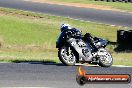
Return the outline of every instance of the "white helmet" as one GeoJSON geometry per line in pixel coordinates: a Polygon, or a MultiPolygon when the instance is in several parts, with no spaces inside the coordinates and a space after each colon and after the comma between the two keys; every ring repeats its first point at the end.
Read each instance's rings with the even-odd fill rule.
{"type": "Polygon", "coordinates": [[[61,32],[66,29],[72,29],[70,25],[68,24],[62,24],[60,30],[61,28],[61,32]]]}

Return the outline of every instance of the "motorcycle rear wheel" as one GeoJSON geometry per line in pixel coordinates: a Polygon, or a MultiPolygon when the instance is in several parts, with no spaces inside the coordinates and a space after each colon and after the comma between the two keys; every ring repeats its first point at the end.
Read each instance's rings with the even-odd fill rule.
{"type": "Polygon", "coordinates": [[[104,48],[100,48],[98,53],[99,59],[99,64],[98,65],[102,67],[110,67],[113,63],[113,59],[111,54],[104,48]]]}

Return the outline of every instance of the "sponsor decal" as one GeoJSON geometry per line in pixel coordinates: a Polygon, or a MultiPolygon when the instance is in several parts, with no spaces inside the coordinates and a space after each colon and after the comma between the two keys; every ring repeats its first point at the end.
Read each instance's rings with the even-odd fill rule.
{"type": "Polygon", "coordinates": [[[130,83],[131,81],[131,76],[128,74],[86,74],[86,73],[85,69],[81,66],[79,66],[77,70],[76,80],[79,85],[82,85],[92,83],[103,83],[108,84],[106,83],[115,84],[115,83],[120,84],[120,83],[123,84],[130,83]]]}

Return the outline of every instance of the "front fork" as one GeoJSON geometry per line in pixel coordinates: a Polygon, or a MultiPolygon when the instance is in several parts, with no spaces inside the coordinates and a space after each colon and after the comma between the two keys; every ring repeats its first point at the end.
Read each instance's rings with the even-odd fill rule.
{"type": "Polygon", "coordinates": [[[69,46],[65,49],[67,50],[67,54],[68,56],[71,55],[71,51],[72,53],[70,46],[69,46]]]}

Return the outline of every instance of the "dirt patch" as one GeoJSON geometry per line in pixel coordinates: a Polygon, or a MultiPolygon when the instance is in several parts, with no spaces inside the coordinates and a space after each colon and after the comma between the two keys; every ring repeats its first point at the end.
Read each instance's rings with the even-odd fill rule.
{"type": "Polygon", "coordinates": [[[46,0],[26,0],[24,1],[29,1],[34,2],[43,3],[54,4],[61,5],[72,6],[77,7],[90,8],[102,10],[107,10],[120,11],[119,9],[115,9],[110,6],[97,5],[91,4],[85,4],[77,3],[73,3],[59,2],[46,0]]]}
{"type": "Polygon", "coordinates": [[[0,11],[0,16],[4,16],[5,14],[1,12],[0,11]]]}

